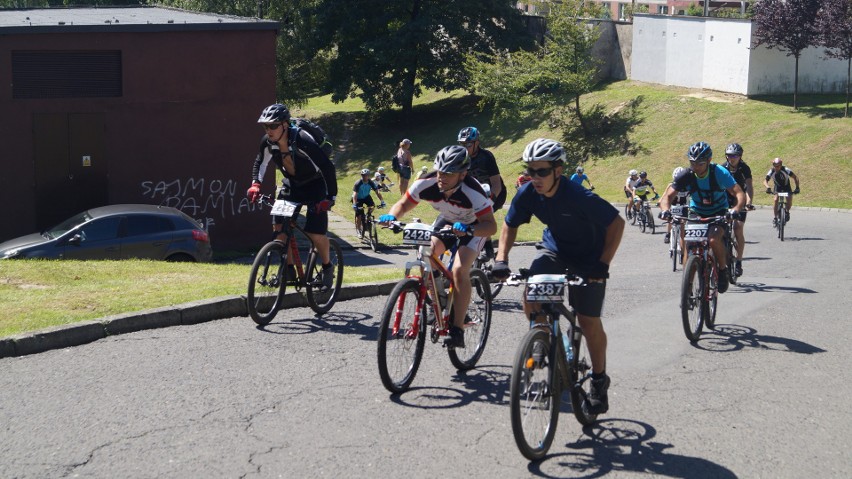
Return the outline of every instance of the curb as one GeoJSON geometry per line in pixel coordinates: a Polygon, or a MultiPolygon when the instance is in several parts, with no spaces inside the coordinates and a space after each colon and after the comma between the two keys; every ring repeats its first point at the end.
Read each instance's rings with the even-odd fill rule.
{"type": "MultiPolygon", "coordinates": [[[[0,358],[23,356],[42,352],[87,344],[107,337],[150,329],[186,325],[193,325],[220,319],[248,316],[245,296],[227,296],[205,300],[199,300],[172,306],[110,316],[104,318],[50,328],[0,339],[0,358]]],[[[388,295],[397,281],[372,284],[359,284],[342,287],[336,302],[366,297],[388,295]]],[[[285,295],[282,310],[290,308],[309,306],[302,292],[294,292],[285,295]]]]}

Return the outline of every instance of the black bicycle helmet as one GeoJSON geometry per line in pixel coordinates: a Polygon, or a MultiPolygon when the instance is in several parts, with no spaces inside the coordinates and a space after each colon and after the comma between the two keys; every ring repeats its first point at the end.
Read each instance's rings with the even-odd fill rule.
{"type": "Polygon", "coordinates": [[[470,142],[479,140],[479,133],[477,128],[472,126],[461,129],[458,134],[457,141],[460,142],[470,142]]]}
{"type": "Polygon", "coordinates": [[[689,149],[687,153],[688,158],[692,162],[698,162],[709,161],[712,157],[712,150],[709,144],[705,142],[701,141],[692,145],[689,149]]]}
{"type": "Polygon", "coordinates": [[[642,170],[639,174],[639,177],[643,179],[647,178],[647,172],[643,171],[642,170]]]}
{"type": "Polygon", "coordinates": [[[529,143],[525,148],[523,154],[523,161],[527,163],[538,161],[545,161],[563,163],[566,158],[566,154],[562,145],[554,140],[539,138],[529,143]]]}
{"type": "Polygon", "coordinates": [[[284,104],[274,104],[265,108],[262,112],[257,122],[258,123],[289,123],[291,116],[289,110],[284,104]]]}
{"type": "Polygon", "coordinates": [[[467,149],[460,145],[453,145],[442,148],[435,157],[434,166],[437,171],[450,174],[467,171],[470,165],[470,158],[467,152],[467,149]]]}
{"type": "Polygon", "coordinates": [[[725,154],[727,155],[742,156],[743,152],[743,149],[741,145],[737,143],[732,143],[726,147],[725,154]]]}

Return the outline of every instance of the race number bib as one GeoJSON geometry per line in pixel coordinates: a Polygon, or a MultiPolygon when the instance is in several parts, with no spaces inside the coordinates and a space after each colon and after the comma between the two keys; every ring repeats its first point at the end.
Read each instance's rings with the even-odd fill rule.
{"type": "Polygon", "coordinates": [[[298,205],[289,201],[280,199],[276,200],[271,210],[270,215],[276,216],[289,217],[293,216],[298,205]]]}
{"type": "Polygon", "coordinates": [[[525,292],[525,297],[527,302],[534,302],[555,303],[562,302],[565,294],[565,277],[562,275],[553,275],[544,274],[531,276],[527,281],[525,292]]]}
{"type": "Polygon", "coordinates": [[[431,245],[431,241],[432,229],[431,225],[420,223],[409,223],[404,228],[402,233],[403,235],[403,244],[407,245],[426,246],[431,245]]]}
{"type": "Polygon", "coordinates": [[[703,241],[708,237],[709,224],[686,224],[684,232],[684,240],[689,242],[694,241],[703,241]]]}

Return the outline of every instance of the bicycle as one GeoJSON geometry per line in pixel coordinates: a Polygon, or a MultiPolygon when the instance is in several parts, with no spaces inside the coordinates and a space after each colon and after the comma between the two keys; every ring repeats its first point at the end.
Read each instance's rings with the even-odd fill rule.
{"type": "MultiPolygon", "coordinates": [[[[415,261],[406,262],[405,277],[394,286],[383,309],[379,330],[377,350],[379,374],[384,387],[393,393],[401,393],[409,388],[419,368],[427,335],[433,344],[447,336],[452,322],[455,286],[449,273],[458,247],[458,237],[450,230],[434,231],[430,225],[419,223],[404,223],[393,221],[388,228],[395,233],[403,233],[403,244],[417,246],[415,261]],[[443,238],[452,238],[456,241],[450,249],[450,266],[446,267],[432,252],[431,239],[433,235],[443,238]],[[426,318],[428,308],[434,315],[434,320],[426,318]],[[435,277],[434,271],[439,272],[441,276],[435,277]]],[[[472,294],[465,326],[465,348],[447,348],[450,362],[459,370],[468,370],[475,367],[484,350],[490,330],[492,310],[490,290],[486,276],[482,271],[474,268],[470,271],[472,294]]]]}
{"type": "Polygon", "coordinates": [[[381,192],[390,192],[390,187],[395,185],[395,183],[391,182],[387,183],[387,184],[383,182],[378,182],[378,186],[381,192]]]}
{"type": "MultiPolygon", "coordinates": [[[[473,267],[482,270],[485,274],[489,281],[491,289],[491,300],[495,299],[502,289],[504,283],[495,279],[494,279],[491,272],[492,272],[495,260],[494,255],[485,255],[485,249],[473,262],[473,267]]],[[[490,239],[486,241],[491,241],[490,239]]]]}
{"type": "Polygon", "coordinates": [[[368,207],[366,213],[364,212],[363,205],[355,210],[356,218],[355,224],[357,234],[362,240],[366,240],[372,251],[377,252],[379,247],[378,232],[373,215],[374,207],[368,207]],[[358,219],[360,215],[360,227],[358,219]]]}
{"type": "Polygon", "coordinates": [[[672,263],[673,272],[677,272],[677,265],[682,262],[683,256],[683,246],[681,237],[684,223],[687,218],[686,212],[688,211],[688,207],[681,205],[673,205],[670,210],[672,215],[670,220],[672,225],[669,240],[669,252],[672,263]]]}
{"type": "Polygon", "coordinates": [[[633,209],[632,204],[632,200],[628,198],[628,202],[625,205],[625,218],[630,224],[635,225],[636,223],[636,215],[633,209]]]}
{"type": "MultiPolygon", "coordinates": [[[[777,231],[777,236],[783,243],[784,239],[784,232],[787,221],[787,211],[786,206],[790,192],[777,192],[778,200],[774,212],[773,226],[777,231]]],[[[767,189],[767,194],[775,194],[771,189],[767,189]]]]}
{"type": "Polygon", "coordinates": [[[638,219],[637,220],[642,233],[646,232],[646,228],[650,228],[651,234],[655,234],[655,225],[651,211],[650,203],[646,200],[642,200],[641,203],[639,212],[637,214],[638,219]]]}
{"type": "Polygon", "coordinates": [[[563,303],[569,286],[581,286],[585,284],[582,278],[572,275],[536,275],[528,277],[529,271],[521,270],[520,274],[510,276],[507,284],[525,284],[525,301],[541,304],[542,310],[530,316],[530,329],[523,338],[517,350],[510,379],[510,414],[514,439],[523,456],[531,460],[541,459],[548,452],[555,435],[561,405],[563,388],[568,388],[574,416],[583,426],[593,424],[597,419],[597,414],[590,413],[584,405],[590,390],[592,369],[589,353],[573,309],[563,303]],[[564,337],[559,324],[560,316],[565,317],[568,323],[567,331],[564,337]],[[537,323],[534,316],[543,316],[547,323],[537,323]]]}
{"type": "Polygon", "coordinates": [[[248,283],[247,304],[249,315],[259,326],[265,326],[275,317],[282,305],[287,285],[292,285],[298,292],[304,288],[307,301],[312,310],[318,314],[323,314],[329,311],[335,302],[340,291],[343,277],[343,256],[341,248],[335,240],[330,238],[330,257],[334,273],[333,286],[329,289],[322,286],[319,280],[319,276],[322,269],[322,262],[311,239],[296,221],[301,205],[285,200],[274,200],[268,195],[261,195],[258,201],[263,205],[272,207],[270,215],[282,216],[291,220],[284,221],[281,233],[288,237],[283,241],[276,239],[263,246],[254,258],[248,283]],[[306,268],[303,265],[296,233],[300,233],[311,244],[307,254],[306,268]],[[291,278],[294,271],[297,277],[291,278]]]}
{"type": "MultiPolygon", "coordinates": [[[[717,291],[718,271],[714,255],[709,245],[709,227],[714,224],[721,225],[728,221],[729,215],[723,215],[704,218],[689,218],[684,228],[684,239],[688,257],[683,272],[681,291],[681,304],[682,322],[686,338],[692,342],[696,342],[699,338],[705,324],[711,331],[715,326],[715,320],[717,309],[718,289],[717,291]]],[[[730,237],[730,228],[726,228],[725,236],[730,237]]],[[[727,253],[730,259],[731,252],[730,247],[727,253]]]]}

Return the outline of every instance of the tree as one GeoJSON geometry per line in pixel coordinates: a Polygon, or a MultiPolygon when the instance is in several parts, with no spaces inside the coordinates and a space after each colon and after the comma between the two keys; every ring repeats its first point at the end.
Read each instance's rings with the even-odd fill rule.
{"type": "Polygon", "coordinates": [[[823,7],[817,15],[817,26],[819,33],[819,44],[826,47],[826,55],[833,58],[846,59],[847,64],[846,101],[844,113],[844,117],[849,117],[850,91],[850,81],[852,81],[852,0],[823,0],[823,7]]]}
{"type": "Polygon", "coordinates": [[[413,99],[421,94],[423,88],[445,91],[468,87],[469,81],[463,66],[465,54],[472,52],[492,53],[514,49],[525,41],[531,43],[520,14],[512,0],[399,0],[391,2],[384,0],[326,0],[317,2],[317,7],[306,15],[317,19],[306,47],[310,51],[330,51],[328,87],[335,102],[357,97],[363,100],[367,109],[372,111],[401,106],[404,114],[411,111],[413,99]]]}
{"type": "Polygon", "coordinates": [[[821,5],[821,0],[761,0],[755,4],[753,21],[754,27],[754,47],[762,45],[786,52],[787,56],[794,56],[795,62],[793,108],[797,110],[798,74],[798,68],[801,52],[807,48],[816,44],[817,40],[817,32],[815,22],[816,15],[821,5]]]}
{"type": "Polygon", "coordinates": [[[466,66],[474,92],[482,98],[480,107],[493,106],[497,119],[516,116],[549,115],[551,124],[567,125],[566,117],[572,113],[567,105],[573,104],[573,114],[579,122],[585,136],[589,136],[590,131],[584,120],[580,104],[580,96],[594,88],[597,65],[590,52],[600,34],[597,28],[579,20],[581,6],[576,1],[552,3],[547,18],[548,31],[544,45],[535,50],[486,56],[469,55],[466,66]]]}

